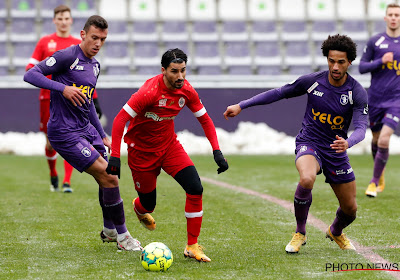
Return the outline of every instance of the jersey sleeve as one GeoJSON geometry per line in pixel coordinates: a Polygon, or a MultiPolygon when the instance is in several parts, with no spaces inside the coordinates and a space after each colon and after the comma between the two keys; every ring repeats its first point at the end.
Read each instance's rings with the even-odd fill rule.
{"type": "Polygon", "coordinates": [[[353,118],[354,131],[347,140],[348,144],[349,144],[349,148],[362,141],[365,137],[366,130],[368,125],[368,100],[367,93],[364,88],[359,84],[355,90],[354,95],[353,118]]]}
{"type": "Polygon", "coordinates": [[[362,74],[366,73],[371,72],[378,69],[382,66],[382,59],[378,58],[374,60],[374,41],[372,37],[367,43],[360,61],[359,68],[359,72],[362,74]]]}
{"type": "Polygon", "coordinates": [[[148,89],[148,85],[145,83],[137,92],[133,94],[126,104],[125,103],[124,109],[133,111],[137,114],[139,114],[142,112],[150,105],[154,98],[154,94],[150,93],[148,89]]]}

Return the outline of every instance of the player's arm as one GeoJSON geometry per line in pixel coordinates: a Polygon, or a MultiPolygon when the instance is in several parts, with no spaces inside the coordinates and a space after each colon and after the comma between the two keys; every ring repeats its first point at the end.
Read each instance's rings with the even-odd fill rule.
{"type": "Polygon", "coordinates": [[[65,71],[65,65],[69,65],[73,63],[73,61],[68,61],[68,57],[64,58],[60,52],[56,52],[53,56],[46,59],[41,62],[25,73],[24,77],[24,81],[29,83],[39,88],[43,88],[55,91],[61,92],[66,99],[67,99],[75,106],[84,104],[86,97],[82,90],[76,87],[71,86],[67,86],[61,83],[47,78],[48,75],[65,71]]]}
{"type": "MultiPolygon", "coordinates": [[[[383,62],[383,58],[378,58],[374,60],[373,61],[374,55],[374,45],[373,40],[369,40],[367,43],[360,61],[359,68],[359,72],[362,74],[374,71],[379,69],[383,64],[388,62],[385,57],[385,62],[383,62]]],[[[393,59],[393,54],[392,56],[392,61],[393,59]]],[[[388,56],[385,53],[386,57],[388,56]]]]}
{"type": "Polygon", "coordinates": [[[93,95],[93,101],[99,120],[103,114],[100,105],[98,98],[98,95],[96,90],[95,88],[93,95]]]}
{"type": "Polygon", "coordinates": [[[232,118],[239,114],[242,110],[253,106],[270,104],[274,102],[278,101],[284,98],[290,98],[302,95],[306,93],[306,81],[302,76],[300,78],[282,87],[274,89],[269,90],[256,95],[248,99],[242,101],[234,105],[228,106],[224,114],[225,119],[232,118]]]}
{"type": "MultiPolygon", "coordinates": [[[[107,138],[107,137],[97,115],[97,114],[94,103],[92,101],[89,107],[90,108],[89,117],[90,122],[96,129],[99,133],[102,139],[107,138]]],[[[111,146],[107,146],[107,147],[111,149],[111,146]]],[[[103,141],[104,143],[104,140],[103,141]]]]}
{"type": "Polygon", "coordinates": [[[112,136],[111,153],[108,165],[106,171],[108,174],[117,175],[120,179],[120,155],[121,143],[126,123],[134,118],[137,114],[130,106],[127,102],[114,119],[112,130],[112,136]]]}

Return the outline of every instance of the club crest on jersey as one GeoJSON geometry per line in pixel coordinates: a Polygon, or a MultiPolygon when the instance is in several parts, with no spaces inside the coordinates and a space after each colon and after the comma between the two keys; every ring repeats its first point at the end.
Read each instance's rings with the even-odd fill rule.
{"type": "Polygon", "coordinates": [[[90,148],[84,147],[83,148],[81,151],[82,154],[86,157],[90,157],[91,155],[91,151],[88,149],[90,148]]]}
{"type": "Polygon", "coordinates": [[[99,74],[100,71],[97,62],[95,66],[93,66],[93,72],[95,77],[97,78],[99,74]]]}
{"type": "Polygon", "coordinates": [[[48,50],[51,51],[55,51],[57,46],[57,42],[56,42],[52,40],[48,42],[48,50]]]}
{"type": "Polygon", "coordinates": [[[46,65],[49,67],[51,67],[56,64],[56,59],[54,57],[50,57],[46,62],[46,65]]]}
{"type": "Polygon", "coordinates": [[[185,105],[185,101],[184,97],[181,97],[179,100],[178,104],[181,108],[185,105]]]}
{"type": "Polygon", "coordinates": [[[72,65],[70,67],[71,70],[75,68],[75,67],[78,63],[79,62],[79,58],[76,58],[76,59],[72,65]]]}
{"type": "Polygon", "coordinates": [[[167,100],[165,97],[164,99],[160,99],[159,102],[159,107],[165,107],[167,102],[167,100]]]}
{"type": "Polygon", "coordinates": [[[347,95],[343,94],[342,94],[340,98],[340,102],[343,106],[344,105],[348,104],[349,100],[349,97],[347,95]]]}

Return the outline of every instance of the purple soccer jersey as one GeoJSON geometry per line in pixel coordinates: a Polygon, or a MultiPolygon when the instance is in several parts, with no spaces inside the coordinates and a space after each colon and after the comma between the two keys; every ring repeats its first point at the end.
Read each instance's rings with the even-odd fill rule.
{"type": "Polygon", "coordinates": [[[50,57],[39,63],[25,74],[24,80],[38,87],[50,89],[50,118],[48,124],[48,137],[50,142],[57,152],[73,166],[81,172],[87,168],[99,157],[99,153],[106,158],[105,149],[101,139],[106,136],[97,116],[93,101],[93,94],[97,81],[100,70],[100,65],[95,58],[87,58],[82,51],[78,44],[57,52],[50,57]],[[74,86],[82,89],[82,92],[86,95],[85,104],[75,106],[61,94],[66,86],[74,86]],[[52,76],[52,81],[46,78],[50,73],[52,76]]]}
{"type": "Polygon", "coordinates": [[[349,74],[343,86],[337,87],[330,84],[328,79],[329,71],[322,71],[298,77],[298,79],[280,88],[274,89],[260,94],[250,99],[238,103],[242,109],[255,105],[268,104],[284,98],[290,98],[307,94],[308,100],[305,115],[302,123],[302,127],[295,141],[312,143],[323,149],[331,149],[330,146],[336,138],[336,135],[342,137],[348,141],[350,147],[364,139],[367,125],[367,115],[368,111],[367,94],[364,88],[355,80],[349,74]],[[347,139],[347,134],[352,118],[355,129],[354,133],[347,139]]]}
{"type": "Polygon", "coordinates": [[[387,35],[385,32],[373,36],[368,41],[361,59],[359,67],[360,74],[371,72],[371,85],[368,91],[368,95],[369,105],[372,107],[385,108],[396,107],[400,107],[400,37],[393,38],[387,35]],[[386,64],[382,64],[382,56],[388,52],[393,52],[393,61],[386,64]]]}

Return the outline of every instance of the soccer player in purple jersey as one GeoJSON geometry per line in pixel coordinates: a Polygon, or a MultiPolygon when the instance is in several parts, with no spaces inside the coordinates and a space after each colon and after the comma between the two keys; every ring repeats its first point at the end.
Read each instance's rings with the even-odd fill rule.
{"type": "Polygon", "coordinates": [[[24,75],[24,80],[29,83],[40,88],[50,89],[50,118],[48,124],[48,138],[53,148],[78,171],[84,171],[93,176],[99,186],[99,201],[102,209],[104,226],[100,234],[101,239],[105,242],[117,242],[117,247],[122,250],[137,251],[141,250],[140,242],[132,237],[126,227],[123,202],[120,196],[117,176],[106,173],[107,163],[107,153],[105,147],[111,148],[111,144],[100,123],[93,101],[93,94],[100,70],[100,65],[94,57],[99,51],[105,42],[108,31],[108,23],[104,18],[95,15],[88,18],[81,33],[82,42],[78,45],[67,48],[56,52],[50,57],[37,64],[24,75]],[[52,74],[52,80],[45,77],[52,74]]]}
{"type": "Polygon", "coordinates": [[[372,133],[372,140],[371,147],[374,163],[373,176],[366,190],[365,194],[370,197],[376,197],[378,192],[382,192],[385,186],[384,175],[384,171],[389,155],[389,144],[391,136],[397,128],[400,117],[400,6],[397,4],[388,4],[384,19],[386,22],[386,31],[375,35],[368,41],[359,65],[359,71],[363,74],[371,71],[371,84],[368,90],[369,105],[370,107],[369,116],[370,126],[372,133]]]}
{"type": "Polygon", "coordinates": [[[300,177],[294,197],[294,206],[297,225],[296,232],[285,249],[287,253],[297,253],[306,242],[306,223],[309,210],[312,200],[312,191],[317,175],[323,173],[334,192],[340,205],[336,213],[336,218],[326,231],[326,237],[334,241],[344,250],[356,250],[342,230],[355,220],[357,208],[355,176],[347,155],[346,150],[364,139],[367,126],[367,115],[368,111],[367,94],[363,87],[346,72],[348,68],[356,57],[356,44],[347,36],[339,35],[330,36],[323,42],[321,47],[323,55],[327,57],[329,71],[323,71],[301,76],[296,80],[282,87],[264,92],[234,105],[228,106],[224,114],[225,118],[234,117],[243,110],[251,106],[269,104],[284,98],[290,98],[306,94],[308,98],[306,110],[301,129],[296,138],[296,157],[295,164],[300,177]],[[346,137],[352,118],[355,130],[350,137],[346,137]]]}

